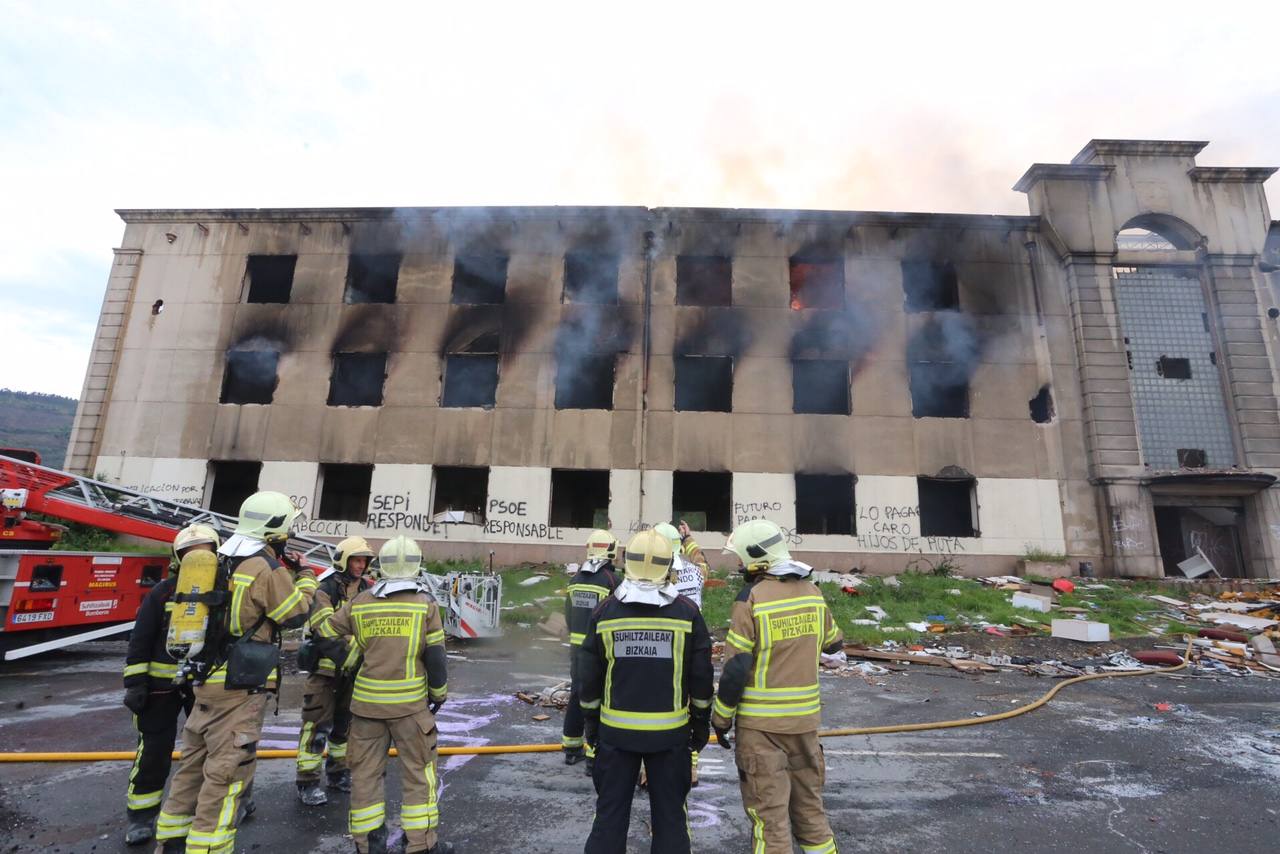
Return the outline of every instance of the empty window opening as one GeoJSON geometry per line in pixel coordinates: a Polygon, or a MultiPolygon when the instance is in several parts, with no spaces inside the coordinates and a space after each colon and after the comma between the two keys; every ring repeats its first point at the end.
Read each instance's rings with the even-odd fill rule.
{"type": "Polygon", "coordinates": [[[913,312],[952,310],[959,308],[958,278],[953,265],[948,262],[905,260],[901,263],[906,311],[913,312]]]}
{"type": "Polygon", "coordinates": [[[960,374],[958,367],[952,363],[913,362],[909,365],[913,415],[917,418],[933,417],[942,418],[969,418],[969,387],[967,377],[960,374]]]}
{"type": "Polygon", "coordinates": [[[849,363],[845,361],[804,359],[793,361],[793,412],[813,414],[837,414],[848,415],[850,411],[850,394],[849,363]]]}
{"type": "Polygon", "coordinates": [[[1033,421],[1038,424],[1046,424],[1052,422],[1056,414],[1050,386],[1047,384],[1042,386],[1036,396],[1029,401],[1030,414],[1033,421]]]}
{"type": "Polygon", "coordinates": [[[1155,506],[1156,536],[1165,575],[1176,578],[1187,577],[1212,578],[1204,559],[1222,577],[1233,578],[1248,577],[1242,544],[1245,537],[1243,508],[1234,499],[1216,499],[1216,504],[1187,506],[1155,506]],[[1185,570],[1178,564],[1190,561],[1185,570]]]}
{"type": "Polygon", "coordinates": [[[564,278],[564,302],[611,304],[618,302],[618,283],[619,259],[617,255],[591,252],[570,252],[565,255],[564,278]]]}
{"type": "Polygon", "coordinates": [[[1177,461],[1180,468],[1205,468],[1208,464],[1207,454],[1204,449],[1192,448],[1180,448],[1176,450],[1177,461]]]}
{"type": "Polygon", "coordinates": [[[960,312],[938,312],[912,336],[906,349],[913,414],[917,418],[931,417],[964,418],[969,417],[969,382],[977,366],[980,349],[978,339],[971,320],[960,312]]]}
{"type": "Polygon", "coordinates": [[[249,255],[246,264],[247,292],[247,303],[285,303],[289,302],[297,259],[297,255],[249,255]]]}
{"type": "Polygon", "coordinates": [[[488,467],[459,467],[437,466],[433,468],[434,487],[433,514],[439,522],[449,523],[483,524],[485,516],[489,471],[488,467]],[[442,519],[440,514],[447,514],[442,519]]]}
{"type": "Polygon", "coordinates": [[[381,406],[383,401],[383,391],[386,372],[387,353],[334,353],[329,395],[327,402],[329,406],[381,406]]]}
{"type": "Polygon", "coordinates": [[[686,522],[692,530],[728,532],[730,528],[730,516],[732,477],[730,473],[708,472],[678,472],[673,472],[672,491],[673,523],[686,522]]]}
{"type": "Polygon", "coordinates": [[[854,505],[854,477],[850,475],[829,475],[795,474],[797,534],[809,534],[856,535],[854,505]]]}
{"type": "Polygon", "coordinates": [[[158,299],[152,304],[151,314],[158,316],[164,311],[164,302],[162,299],[158,299]]]}
{"type": "Polygon", "coordinates": [[[921,536],[958,537],[977,537],[975,498],[975,480],[924,478],[917,478],[919,499],[920,529],[921,536]]]}
{"type": "Polygon", "coordinates": [[[398,254],[358,254],[352,253],[349,261],[344,302],[350,304],[375,303],[394,303],[396,299],[396,292],[402,256],[398,254]]]}
{"type": "Polygon", "coordinates": [[[227,352],[220,402],[231,404],[271,404],[278,380],[279,351],[274,349],[235,349],[227,352]]]}
{"type": "Polygon", "coordinates": [[[790,305],[793,310],[812,308],[839,308],[845,305],[845,280],[843,259],[838,257],[795,256],[790,259],[790,305]]]}
{"type": "Polygon", "coordinates": [[[605,470],[557,470],[552,470],[551,487],[550,524],[557,527],[606,529],[610,528],[608,513],[610,493],[609,486],[609,472],[605,470]]]}
{"type": "Polygon", "coordinates": [[[319,518],[326,520],[344,520],[365,523],[367,515],[373,469],[373,465],[351,464],[321,464],[320,469],[320,498],[319,518]]]}
{"type": "Polygon", "coordinates": [[[1189,358],[1161,356],[1157,361],[1156,369],[1159,376],[1169,379],[1186,380],[1193,378],[1189,358]]]}
{"type": "Polygon", "coordinates": [[[733,384],[733,358],[726,356],[676,356],[674,361],[675,407],[676,411],[706,411],[729,412],[732,408],[733,384]]]}
{"type": "Polygon", "coordinates": [[[555,409],[612,409],[616,362],[616,356],[573,353],[564,353],[557,357],[555,409]]]}
{"type": "Polygon", "coordinates": [[[732,304],[732,263],[730,258],[718,256],[678,256],[676,264],[676,301],[678,305],[705,306],[728,306],[732,304]]]}
{"type": "Polygon", "coordinates": [[[504,254],[486,253],[458,255],[455,259],[451,302],[455,304],[499,304],[504,302],[509,258],[504,254]]]}
{"type": "Polygon", "coordinates": [[[231,461],[211,461],[209,465],[211,472],[211,483],[208,493],[207,508],[214,512],[236,517],[244,500],[258,491],[260,473],[262,466],[261,462],[231,461]]]}
{"type": "Polygon", "coordinates": [[[441,405],[445,407],[481,407],[490,408],[494,406],[499,373],[499,357],[495,354],[451,354],[446,357],[444,383],[441,405]]]}

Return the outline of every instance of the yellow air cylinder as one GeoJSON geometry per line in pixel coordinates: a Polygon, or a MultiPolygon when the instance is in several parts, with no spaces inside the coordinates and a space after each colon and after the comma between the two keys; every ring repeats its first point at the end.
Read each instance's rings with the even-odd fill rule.
{"type": "Polygon", "coordinates": [[[213,592],[216,583],[218,567],[217,556],[211,552],[200,550],[193,550],[184,555],[180,564],[174,595],[174,600],[166,642],[168,651],[175,659],[182,660],[199,653],[204,644],[210,616],[210,606],[202,601],[181,601],[180,597],[213,592]]]}

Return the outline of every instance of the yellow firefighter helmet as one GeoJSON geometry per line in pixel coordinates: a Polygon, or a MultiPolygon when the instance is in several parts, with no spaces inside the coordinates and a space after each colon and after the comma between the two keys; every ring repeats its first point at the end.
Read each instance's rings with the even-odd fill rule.
{"type": "Polygon", "coordinates": [[[784,534],[779,526],[768,520],[759,519],[742,523],[735,529],[726,542],[723,552],[736,554],[748,572],[762,572],[792,559],[787,547],[784,534]]]}
{"type": "Polygon", "coordinates": [[[291,527],[300,512],[286,494],[273,491],[261,491],[249,496],[242,504],[235,533],[254,539],[262,540],[269,543],[279,543],[287,539],[291,527]]]}
{"type": "Polygon", "coordinates": [[[588,539],[587,548],[587,559],[593,559],[606,558],[611,561],[616,560],[619,543],[616,537],[608,530],[599,529],[592,532],[588,539]]]}
{"type": "Polygon", "coordinates": [[[208,544],[212,546],[212,550],[216,551],[220,544],[220,539],[216,530],[211,526],[200,523],[192,523],[178,532],[173,542],[173,552],[175,560],[180,561],[184,551],[194,546],[202,544],[208,544]]]}
{"type": "Polygon", "coordinates": [[[668,539],[654,530],[638,532],[627,544],[625,552],[625,572],[627,577],[634,580],[646,581],[661,585],[665,583],[672,568],[673,552],[668,539]]]}
{"type": "Polygon", "coordinates": [[[674,553],[678,553],[680,551],[682,540],[679,530],[673,524],[664,522],[654,526],[653,530],[668,540],[674,553]]]}
{"type": "Polygon", "coordinates": [[[344,539],[337,544],[333,564],[336,569],[344,573],[348,572],[348,559],[352,557],[366,557],[372,559],[376,554],[363,537],[353,536],[344,539]]]}
{"type": "Polygon", "coordinates": [[[386,541],[380,550],[378,556],[378,573],[381,578],[411,578],[417,575],[420,569],[423,555],[421,549],[415,541],[405,535],[400,535],[386,541]]]}

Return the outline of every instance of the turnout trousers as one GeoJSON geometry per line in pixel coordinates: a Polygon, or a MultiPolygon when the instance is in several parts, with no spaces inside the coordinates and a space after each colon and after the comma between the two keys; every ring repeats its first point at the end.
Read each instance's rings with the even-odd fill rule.
{"type": "Polygon", "coordinates": [[[194,708],[184,725],[182,757],[157,821],[156,840],[163,846],[167,840],[185,837],[187,854],[231,854],[234,850],[239,806],[252,782],[256,764],[256,754],[269,694],[227,689],[213,685],[205,688],[196,698],[194,708]]]}
{"type": "Polygon", "coordinates": [[[299,784],[310,784],[320,781],[322,763],[327,774],[332,777],[347,766],[347,747],[351,718],[350,707],[351,683],[349,679],[312,673],[307,679],[304,686],[302,713],[302,726],[297,750],[296,779],[299,784]]]}
{"type": "Polygon", "coordinates": [[[822,791],[825,779],[825,762],[816,731],[796,734],[770,733],[738,726],[737,730],[736,759],[744,807],[751,822],[751,854],[791,854],[793,834],[803,854],[835,854],[837,850],[831,828],[825,815],[822,799],[822,791]]]}
{"type": "Polygon", "coordinates": [[[570,652],[570,692],[564,718],[562,733],[562,749],[567,752],[582,749],[588,758],[595,758],[595,748],[584,740],[585,723],[579,702],[579,679],[577,660],[579,648],[571,645],[570,652]]]}
{"type": "Polygon", "coordinates": [[[406,852],[426,852],[436,845],[439,820],[437,767],[437,731],[434,718],[427,710],[403,717],[379,720],[353,714],[348,755],[352,779],[349,819],[349,830],[361,854],[369,852],[368,834],[384,826],[386,817],[384,779],[390,743],[395,744],[401,766],[402,782],[401,824],[407,839],[406,852]]]}
{"type": "Polygon", "coordinates": [[[642,762],[647,770],[649,795],[653,826],[650,854],[690,854],[691,844],[687,813],[687,797],[691,787],[691,753],[685,746],[658,753],[639,753],[621,750],[601,741],[597,748],[592,776],[597,794],[596,812],[592,828],[584,850],[585,854],[625,854],[634,791],[642,762]]]}
{"type": "Polygon", "coordinates": [[[177,736],[179,715],[185,713],[190,716],[193,700],[189,691],[174,689],[151,692],[141,714],[133,716],[138,734],[138,742],[127,790],[127,812],[130,820],[147,822],[154,819],[162,804],[165,784],[171,769],[173,752],[177,736]]]}

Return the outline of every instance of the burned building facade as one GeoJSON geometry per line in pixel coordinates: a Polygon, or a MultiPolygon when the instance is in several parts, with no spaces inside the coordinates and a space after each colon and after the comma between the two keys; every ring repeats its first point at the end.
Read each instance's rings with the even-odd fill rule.
{"type": "Polygon", "coordinates": [[[1069,164],[1035,164],[1018,183],[1032,215],[1002,216],[710,209],[560,208],[126,210],[68,456],[71,469],[230,513],[259,486],[294,495],[312,535],[419,536],[436,556],[495,557],[497,561],[574,559],[594,526],[626,533],[671,518],[688,520],[706,547],[718,547],[735,524],[758,516],[778,522],[799,557],[819,565],[887,572],[948,561],[970,574],[1008,572],[1023,555],[1056,554],[1101,573],[1157,577],[1202,554],[1224,575],[1280,576],[1280,449],[1274,285],[1280,245],[1261,186],[1272,169],[1197,167],[1201,143],[1094,140],[1069,164]]]}

